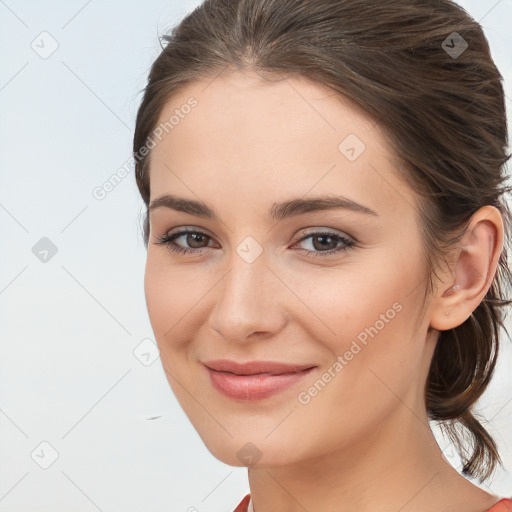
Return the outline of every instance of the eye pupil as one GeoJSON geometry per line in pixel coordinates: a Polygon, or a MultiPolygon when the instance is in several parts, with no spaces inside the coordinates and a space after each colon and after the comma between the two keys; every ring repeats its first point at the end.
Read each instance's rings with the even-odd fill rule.
{"type": "Polygon", "coordinates": [[[187,244],[194,248],[199,248],[203,247],[201,244],[201,239],[207,238],[203,235],[199,233],[190,233],[188,234],[187,235],[187,244]],[[198,241],[200,245],[193,245],[197,243],[198,241]],[[199,241],[196,239],[199,238],[199,241]]]}
{"type": "Polygon", "coordinates": [[[318,235],[313,237],[313,247],[316,249],[321,249],[332,248],[332,249],[336,248],[337,241],[334,237],[327,235],[318,235]],[[330,239],[331,241],[331,247],[329,247],[329,243],[325,244],[321,243],[317,245],[315,242],[318,239],[330,239]]]}

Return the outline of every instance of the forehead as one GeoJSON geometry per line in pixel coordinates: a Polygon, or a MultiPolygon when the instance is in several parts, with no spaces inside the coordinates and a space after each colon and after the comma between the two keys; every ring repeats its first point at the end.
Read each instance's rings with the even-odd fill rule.
{"type": "Polygon", "coordinates": [[[211,197],[213,192],[246,198],[253,204],[284,200],[309,194],[340,193],[385,214],[399,216],[412,211],[416,202],[413,191],[399,177],[396,160],[384,134],[368,115],[349,100],[323,85],[301,77],[289,77],[267,82],[254,72],[231,72],[195,82],[179,92],[162,109],[158,124],[167,128],[152,151],[150,178],[152,200],[161,193],[172,192],[188,196],[211,197]],[[187,107],[192,97],[196,103],[192,109],[187,107]]]}

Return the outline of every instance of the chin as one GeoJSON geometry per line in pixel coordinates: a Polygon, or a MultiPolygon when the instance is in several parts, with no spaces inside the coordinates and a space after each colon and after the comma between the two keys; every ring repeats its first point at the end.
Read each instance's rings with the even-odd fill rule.
{"type": "Polygon", "coordinates": [[[213,440],[202,438],[206,447],[215,458],[228,465],[238,467],[254,467],[277,466],[286,465],[300,459],[301,455],[292,449],[294,448],[282,442],[282,439],[277,436],[271,441],[265,438],[266,434],[253,436],[249,435],[237,436],[227,439],[226,436],[221,444],[218,440],[213,440]]]}

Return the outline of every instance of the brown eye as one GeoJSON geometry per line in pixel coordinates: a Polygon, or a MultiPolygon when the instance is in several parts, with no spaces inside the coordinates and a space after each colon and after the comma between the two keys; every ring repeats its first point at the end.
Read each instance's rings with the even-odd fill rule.
{"type": "Polygon", "coordinates": [[[307,240],[311,239],[310,247],[313,249],[299,249],[314,257],[319,256],[330,255],[348,250],[355,246],[356,242],[338,234],[327,232],[312,232],[303,237],[294,244],[294,246],[307,240]]]}
{"type": "MultiPolygon", "coordinates": [[[[193,248],[200,248],[204,247],[204,241],[208,238],[210,238],[208,236],[201,233],[187,233],[185,239],[187,244],[188,244],[193,248]]],[[[207,247],[207,243],[206,241],[206,245],[207,247]]]]}
{"type": "Polygon", "coordinates": [[[167,246],[171,251],[179,253],[192,253],[197,252],[204,248],[208,247],[208,243],[211,239],[211,237],[203,232],[191,230],[182,230],[172,234],[167,233],[160,237],[158,237],[156,244],[167,246]],[[184,236],[185,247],[174,241],[184,236]]]}
{"type": "Polygon", "coordinates": [[[339,242],[336,238],[330,235],[312,235],[313,247],[317,250],[322,250],[327,249],[327,250],[336,248],[339,242]]]}

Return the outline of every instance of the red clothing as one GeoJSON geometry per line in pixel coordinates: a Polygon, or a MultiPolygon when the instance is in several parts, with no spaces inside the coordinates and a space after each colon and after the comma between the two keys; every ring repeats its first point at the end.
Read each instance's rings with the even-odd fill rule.
{"type": "MultiPolygon", "coordinates": [[[[512,499],[506,498],[502,498],[489,509],[483,512],[512,512],[512,499]]],[[[250,499],[250,494],[247,494],[242,500],[234,511],[235,512],[247,512],[248,506],[250,499]]]]}
{"type": "Polygon", "coordinates": [[[247,494],[242,500],[239,504],[234,511],[235,512],[247,512],[248,508],[248,504],[250,500],[250,494],[247,494]]]}
{"type": "Polygon", "coordinates": [[[484,512],[512,512],[512,499],[507,498],[503,498],[495,504],[491,508],[484,512]]]}

